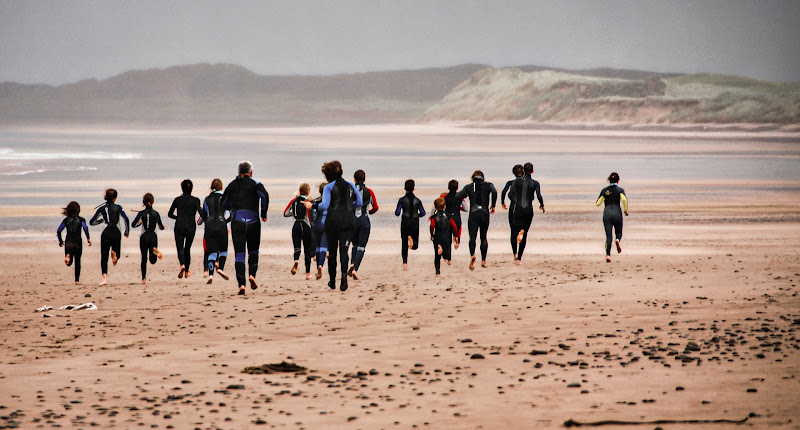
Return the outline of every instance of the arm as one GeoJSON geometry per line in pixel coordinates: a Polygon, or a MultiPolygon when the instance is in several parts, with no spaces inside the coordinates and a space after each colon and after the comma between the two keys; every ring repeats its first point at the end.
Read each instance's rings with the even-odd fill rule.
{"type": "Polygon", "coordinates": [[[267,221],[267,214],[269,203],[269,195],[267,191],[262,183],[258,183],[257,189],[257,193],[260,200],[261,206],[261,215],[262,221],[267,221]]]}
{"type": "Polygon", "coordinates": [[[91,245],[90,236],[88,227],[84,219],[81,218],[81,224],[84,232],[86,236],[88,242],[91,247],[91,245]]]}
{"type": "Polygon", "coordinates": [[[468,186],[464,186],[461,191],[458,192],[455,196],[456,201],[463,200],[468,196],[468,186]]]}
{"type": "Polygon", "coordinates": [[[539,207],[542,211],[544,214],[545,210],[542,196],[541,195],[540,183],[537,181],[535,184],[535,192],[538,199],[540,205],[539,207]]]}
{"type": "Polygon", "coordinates": [[[379,206],[374,193],[371,189],[367,188],[371,197],[371,201],[372,209],[369,210],[369,214],[371,215],[375,213],[379,210],[379,206]]]}
{"type": "Polygon", "coordinates": [[[233,184],[229,184],[228,187],[226,187],[224,191],[221,199],[223,208],[226,209],[230,210],[232,209],[230,201],[230,196],[229,192],[230,188],[233,184]]]}
{"type": "Polygon", "coordinates": [[[430,217],[430,227],[429,225],[431,240],[434,240],[435,226],[435,221],[433,217],[430,217]]]}
{"type": "Polygon", "coordinates": [[[514,181],[512,180],[513,181],[508,181],[504,187],[501,193],[501,204],[504,209],[507,208],[505,203],[505,199],[506,195],[514,181]]]}
{"type": "Polygon", "coordinates": [[[293,215],[291,209],[292,204],[294,201],[294,199],[289,202],[289,203],[286,207],[283,214],[285,218],[286,217],[290,217],[293,215]]]}
{"type": "Polygon", "coordinates": [[[331,182],[323,188],[322,199],[318,205],[318,209],[323,211],[327,210],[331,203],[330,190],[335,182],[331,182]]]}
{"type": "Polygon", "coordinates": [[[403,199],[399,199],[397,205],[397,209],[396,207],[395,214],[396,216],[400,216],[402,213],[402,205],[401,200],[403,199]]]}
{"type": "Polygon", "coordinates": [[[124,235],[127,237],[129,236],[129,232],[130,226],[129,227],[130,222],[128,217],[121,206],[119,206],[120,214],[120,216],[124,219],[125,231],[124,235]]]}
{"type": "Polygon", "coordinates": [[[490,208],[493,209],[495,208],[497,200],[497,196],[498,194],[496,189],[494,185],[490,183],[491,203],[490,208]]]}
{"type": "Polygon", "coordinates": [[[203,204],[203,208],[205,212],[205,217],[201,215],[204,215],[202,214],[198,214],[201,216],[199,216],[197,221],[197,225],[201,225],[206,219],[208,217],[209,211],[207,203],[207,200],[204,199],[203,204]]]}
{"type": "Polygon", "coordinates": [[[426,214],[426,212],[423,205],[421,201],[419,201],[419,207],[418,214],[420,218],[425,216],[426,214]]]}
{"type": "Polygon", "coordinates": [[[600,206],[604,201],[604,196],[602,192],[601,193],[596,201],[596,206],[600,206]]]}
{"type": "Polygon", "coordinates": [[[179,197],[174,199],[168,213],[168,217],[172,219],[177,219],[176,211],[177,209],[177,204],[179,197]]]}
{"type": "Polygon", "coordinates": [[[460,237],[461,232],[454,221],[455,220],[450,219],[450,225],[454,238],[458,239],[459,241],[460,237]]]}
{"type": "Polygon", "coordinates": [[[97,210],[95,214],[90,220],[90,225],[94,226],[102,224],[104,222],[104,218],[102,218],[102,213],[104,206],[100,206],[97,210]]]}
{"type": "Polygon", "coordinates": [[[65,227],[65,223],[63,220],[62,222],[58,228],[57,231],[57,235],[59,242],[59,246],[63,246],[62,231],[63,231],[65,227]]]}
{"type": "Polygon", "coordinates": [[[621,202],[624,213],[627,217],[628,214],[628,201],[626,195],[623,193],[621,193],[620,196],[620,202],[621,202]]]}
{"type": "Polygon", "coordinates": [[[140,226],[142,222],[142,212],[138,212],[137,215],[134,219],[131,225],[135,228],[140,226]]]}
{"type": "Polygon", "coordinates": [[[357,188],[353,183],[348,181],[347,183],[351,188],[353,191],[355,196],[355,200],[353,204],[353,208],[358,208],[363,206],[363,200],[362,195],[357,188]]]}
{"type": "Polygon", "coordinates": [[[199,216],[200,216],[200,220],[204,220],[208,216],[206,210],[198,198],[195,198],[196,206],[196,210],[199,216]]]}
{"type": "Polygon", "coordinates": [[[156,218],[157,224],[158,225],[160,230],[164,230],[165,228],[163,224],[161,219],[160,214],[157,214],[156,218]]]}
{"type": "Polygon", "coordinates": [[[465,198],[461,200],[460,210],[463,212],[467,212],[468,210],[468,209],[465,198]]]}

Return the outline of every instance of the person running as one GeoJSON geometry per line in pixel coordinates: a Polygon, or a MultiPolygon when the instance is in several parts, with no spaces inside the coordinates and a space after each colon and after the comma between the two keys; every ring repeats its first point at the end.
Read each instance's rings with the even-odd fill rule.
{"type": "Polygon", "coordinates": [[[310,184],[304,183],[300,185],[297,196],[291,200],[284,211],[284,217],[293,217],[295,221],[292,230],[292,237],[294,248],[294,261],[290,274],[295,275],[298,270],[300,255],[303,250],[307,281],[312,278],[310,271],[312,258],[314,253],[313,245],[314,241],[311,222],[311,212],[312,204],[308,199],[310,192],[310,184]]]}
{"type": "Polygon", "coordinates": [[[132,226],[134,228],[142,226],[142,233],[140,238],[142,284],[146,284],[146,275],[148,256],[151,265],[164,257],[158,249],[158,238],[156,232],[156,226],[161,230],[165,229],[159,213],[152,208],[155,199],[151,193],[146,193],[143,197],[144,210],[140,211],[134,219],[132,226]]]}
{"type": "Polygon", "coordinates": [[[357,170],[354,174],[355,185],[362,199],[362,206],[355,209],[355,224],[353,240],[352,263],[347,274],[355,280],[359,280],[357,272],[359,268],[365,252],[365,248],[369,239],[371,228],[371,222],[369,216],[375,213],[380,209],[373,191],[364,185],[365,179],[365,172],[362,170],[357,170]],[[368,206],[372,208],[367,210],[368,206]]]}
{"type": "Polygon", "coordinates": [[[261,227],[259,223],[259,203],[261,222],[267,222],[267,215],[269,203],[269,195],[263,184],[253,179],[253,165],[248,161],[241,161],[238,166],[239,175],[225,188],[222,199],[224,208],[231,210],[231,231],[235,254],[235,267],[240,296],[244,295],[246,282],[248,281],[252,290],[259,288],[256,280],[259,258],[259,251],[261,236],[261,227]],[[247,267],[244,265],[247,258],[247,267]],[[249,268],[249,277],[246,275],[249,268]]]}
{"type": "Polygon", "coordinates": [[[511,244],[514,255],[516,256],[517,243],[513,227],[514,212],[516,207],[514,201],[509,198],[510,201],[508,206],[506,205],[505,200],[506,196],[512,185],[516,179],[523,176],[523,165],[517,164],[512,169],[512,173],[515,178],[507,182],[502,190],[500,199],[502,208],[508,211],[508,220],[509,226],[512,232],[511,235],[511,244]]]}
{"type": "Polygon", "coordinates": [[[125,232],[124,235],[127,239],[129,235],[129,220],[122,207],[115,204],[118,194],[115,189],[107,189],[104,196],[105,202],[98,207],[97,211],[90,221],[90,225],[95,226],[105,223],[106,226],[101,235],[101,268],[103,280],[99,285],[108,285],[108,261],[109,255],[115,267],[121,255],[121,233],[118,226],[121,217],[124,221],[125,232]]]}
{"type": "Polygon", "coordinates": [[[483,171],[477,170],[472,173],[472,183],[467,185],[455,195],[456,202],[468,197],[470,208],[468,223],[468,229],[470,237],[469,244],[471,259],[469,266],[470,270],[474,270],[476,261],[475,252],[478,232],[480,232],[481,243],[480,247],[482,259],[482,267],[487,268],[486,257],[488,250],[488,242],[487,235],[490,219],[490,214],[494,214],[497,197],[497,191],[493,184],[489,182],[485,182],[483,171]]]}
{"type": "Polygon", "coordinates": [[[222,190],[222,181],[216,177],[211,184],[211,193],[204,199],[203,208],[206,213],[206,217],[199,220],[198,225],[205,222],[204,237],[204,249],[205,247],[204,259],[206,266],[204,271],[208,273],[207,285],[213,283],[214,270],[225,280],[229,280],[228,276],[224,271],[227,256],[228,242],[228,228],[227,223],[231,222],[231,216],[225,217],[226,210],[223,206],[222,199],[223,195],[222,190]]]}
{"type": "Polygon", "coordinates": [[[196,232],[195,214],[199,214],[203,218],[206,216],[198,198],[191,195],[193,184],[191,180],[186,179],[181,182],[182,195],[175,198],[168,212],[168,217],[175,220],[174,230],[174,234],[176,246],[180,267],[178,278],[189,277],[193,274],[190,270],[191,256],[191,248],[196,232]]]}
{"type": "Polygon", "coordinates": [[[434,200],[434,211],[430,219],[430,232],[435,254],[434,263],[436,274],[436,278],[440,276],[441,259],[444,259],[449,265],[451,261],[451,244],[453,241],[458,245],[460,238],[460,232],[454,220],[450,217],[445,209],[446,205],[445,199],[441,197],[434,200]]]}
{"type": "Polygon", "coordinates": [[[322,271],[328,252],[327,237],[324,226],[325,224],[325,211],[319,209],[319,204],[322,200],[322,194],[327,183],[320,183],[318,187],[319,197],[312,202],[311,217],[313,224],[313,233],[316,245],[316,255],[315,257],[317,266],[316,279],[318,280],[322,278],[322,271]]]}
{"type": "Polygon", "coordinates": [[[406,194],[398,200],[398,202],[395,213],[396,216],[401,216],[401,254],[403,262],[403,270],[407,270],[408,252],[409,249],[415,250],[418,249],[419,235],[419,218],[425,216],[426,212],[420,200],[414,194],[415,182],[412,178],[405,181],[404,187],[406,194]]]}
{"type": "Polygon", "coordinates": [[[329,262],[329,270],[330,280],[328,284],[331,289],[335,289],[335,283],[337,264],[336,258],[338,251],[341,261],[341,275],[340,291],[346,291],[348,287],[346,273],[349,261],[348,248],[353,235],[355,220],[354,208],[363,206],[361,195],[353,183],[346,181],[342,178],[342,167],[339,161],[335,160],[324,164],[321,169],[329,183],[323,189],[322,201],[318,205],[320,210],[324,210],[325,228],[330,255],[329,262]]]}
{"type": "Polygon", "coordinates": [[[604,188],[601,192],[596,202],[597,207],[604,203],[603,221],[606,237],[605,247],[606,255],[606,262],[611,262],[612,228],[615,239],[616,248],[618,253],[622,252],[621,244],[623,225],[623,219],[622,214],[628,217],[628,201],[624,189],[618,185],[620,179],[618,173],[612,172],[608,178],[610,185],[604,188]]]}
{"type": "Polygon", "coordinates": [[[513,219],[511,225],[511,239],[512,251],[514,252],[515,264],[521,265],[521,259],[526,245],[528,232],[534,216],[534,212],[532,204],[534,197],[538,198],[539,206],[540,210],[545,214],[545,209],[541,194],[540,185],[538,181],[532,179],[530,175],[534,172],[532,164],[528,161],[523,168],[525,175],[514,180],[510,188],[509,197],[514,208],[513,213],[513,219]]]}
{"type": "Polygon", "coordinates": [[[57,230],[57,235],[60,247],[64,247],[65,251],[65,263],[68,267],[74,263],[75,284],[79,285],[80,281],[82,246],[81,228],[85,234],[88,245],[91,246],[91,241],[88,228],[85,219],[79,216],[80,212],[80,206],[76,201],[72,201],[62,210],[62,214],[66,217],[59,226],[57,230]],[[62,230],[67,229],[66,240],[62,240],[62,230]]]}
{"type": "MultiPolygon", "coordinates": [[[[455,197],[458,191],[459,182],[454,179],[448,182],[448,193],[441,194],[440,197],[445,199],[446,206],[445,210],[450,217],[455,223],[457,227],[457,232],[460,238],[462,227],[461,211],[466,212],[467,210],[465,199],[457,200],[455,197]]],[[[456,250],[459,246],[459,242],[457,241],[454,245],[456,250]]]]}

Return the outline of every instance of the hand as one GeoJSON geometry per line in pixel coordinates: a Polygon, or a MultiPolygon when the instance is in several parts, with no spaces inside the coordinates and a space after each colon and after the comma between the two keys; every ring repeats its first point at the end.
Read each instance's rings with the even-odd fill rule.
{"type": "MultiPolygon", "coordinates": [[[[63,242],[61,243],[59,243],[59,247],[63,247],[64,246],[63,242]]],[[[432,239],[433,241],[433,238],[432,239]]]]}
{"type": "Polygon", "coordinates": [[[630,215],[629,214],[628,211],[625,211],[624,214],[626,216],[630,215]]]}
{"type": "Polygon", "coordinates": [[[87,239],[88,246],[92,246],[92,243],[90,239],[87,239]]]}
{"type": "Polygon", "coordinates": [[[262,223],[268,222],[266,221],[268,220],[266,217],[261,219],[262,223]]]}
{"type": "Polygon", "coordinates": [[[434,241],[434,237],[432,235],[430,238],[431,241],[434,241]]]}
{"type": "Polygon", "coordinates": [[[542,213],[545,213],[545,207],[543,206],[540,207],[542,213]]]}
{"type": "Polygon", "coordinates": [[[508,208],[506,204],[502,204],[502,208],[505,210],[509,209],[508,208]]]}

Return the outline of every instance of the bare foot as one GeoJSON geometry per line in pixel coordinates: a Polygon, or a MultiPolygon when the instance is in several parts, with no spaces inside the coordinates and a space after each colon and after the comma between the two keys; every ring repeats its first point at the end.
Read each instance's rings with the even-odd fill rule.
{"type": "Polygon", "coordinates": [[[192,272],[188,270],[186,270],[185,275],[186,278],[188,278],[192,276],[192,272]]]}
{"type": "Polygon", "coordinates": [[[208,277],[207,284],[212,284],[213,280],[213,275],[209,275],[208,277]]]}
{"type": "Polygon", "coordinates": [[[315,279],[318,280],[320,280],[322,277],[322,266],[318,266],[316,276],[315,274],[315,279]]]}
{"type": "Polygon", "coordinates": [[[435,278],[440,278],[441,277],[439,273],[437,273],[436,275],[435,273],[435,278]]]}
{"type": "Polygon", "coordinates": [[[71,255],[67,254],[66,253],[64,261],[67,266],[69,265],[70,260],[70,256],[71,255]]]}
{"type": "Polygon", "coordinates": [[[354,268],[355,270],[354,265],[350,265],[349,269],[348,270],[347,275],[348,277],[352,277],[353,276],[354,268]]]}
{"type": "Polygon", "coordinates": [[[310,273],[306,273],[306,280],[311,280],[313,277],[314,276],[310,273]]]}
{"type": "Polygon", "coordinates": [[[299,262],[298,261],[294,261],[294,263],[290,271],[292,275],[295,275],[297,273],[298,269],[299,262]]]}
{"type": "Polygon", "coordinates": [[[438,255],[442,255],[443,251],[442,247],[439,243],[439,245],[437,245],[437,253],[438,255]]]}
{"type": "Polygon", "coordinates": [[[357,271],[353,270],[351,275],[354,280],[358,280],[359,279],[357,273],[357,271]]]}
{"type": "Polygon", "coordinates": [[[407,239],[407,244],[409,249],[413,248],[414,244],[414,242],[411,236],[408,236],[407,239]]]}
{"type": "Polygon", "coordinates": [[[408,270],[408,266],[407,263],[404,263],[402,267],[403,272],[404,271],[407,271],[408,270]]]}
{"type": "Polygon", "coordinates": [[[520,230],[518,234],[516,239],[517,243],[521,243],[524,237],[524,230],[520,230]]]}
{"type": "Polygon", "coordinates": [[[219,269],[217,269],[217,274],[225,280],[227,280],[229,279],[228,275],[221,270],[219,269]]]}
{"type": "Polygon", "coordinates": [[[73,284],[77,285],[81,285],[82,284],[78,281],[74,281],[76,282],[73,284]]]}
{"type": "Polygon", "coordinates": [[[146,278],[143,278],[141,283],[144,284],[146,284],[146,278]]]}
{"type": "Polygon", "coordinates": [[[449,265],[453,264],[452,263],[452,261],[450,260],[446,260],[446,263],[449,265]]]}
{"type": "Polygon", "coordinates": [[[103,274],[102,276],[103,278],[102,282],[97,285],[107,285],[108,283],[108,276],[107,274],[103,274]]]}
{"type": "Polygon", "coordinates": [[[521,266],[521,260],[517,259],[516,258],[515,263],[516,265],[521,266]]]}
{"type": "Polygon", "coordinates": [[[156,255],[159,260],[161,260],[163,259],[163,255],[158,249],[154,247],[153,249],[153,253],[156,255]]]}
{"type": "Polygon", "coordinates": [[[203,277],[207,277],[209,276],[209,272],[206,270],[204,270],[203,275],[203,277]]]}
{"type": "Polygon", "coordinates": [[[110,254],[112,262],[112,265],[116,266],[116,265],[118,261],[118,257],[115,251],[112,250],[110,254]]]}
{"type": "Polygon", "coordinates": [[[472,270],[476,269],[475,268],[476,258],[473,254],[473,256],[471,256],[471,260],[469,265],[469,269],[472,270]]]}
{"type": "Polygon", "coordinates": [[[484,268],[488,268],[488,265],[486,261],[484,260],[482,260],[481,265],[484,268]]]}
{"type": "Polygon", "coordinates": [[[606,257],[606,261],[607,263],[611,263],[611,261],[612,261],[610,256],[608,254],[606,257]]]}
{"type": "Polygon", "coordinates": [[[178,273],[178,278],[183,278],[185,273],[185,267],[186,266],[182,265],[180,267],[179,275],[178,273]]]}
{"type": "Polygon", "coordinates": [[[620,253],[622,252],[622,248],[621,246],[620,239],[616,239],[615,241],[617,252],[620,253]]]}
{"type": "Polygon", "coordinates": [[[245,292],[246,290],[244,286],[240,286],[239,290],[238,295],[245,295],[245,292]]]}
{"type": "Polygon", "coordinates": [[[255,291],[258,287],[258,285],[255,279],[251,274],[248,279],[250,284],[250,288],[255,291]]]}

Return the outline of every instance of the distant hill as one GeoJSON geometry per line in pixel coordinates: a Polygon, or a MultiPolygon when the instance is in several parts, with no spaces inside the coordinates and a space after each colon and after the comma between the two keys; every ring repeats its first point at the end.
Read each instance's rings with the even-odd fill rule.
{"type": "Polygon", "coordinates": [[[661,75],[632,72],[570,73],[548,70],[525,72],[518,68],[494,69],[488,68],[477,72],[422,115],[421,121],[476,121],[483,122],[516,121],[555,124],[641,124],[712,123],[720,124],[743,123],[800,124],[800,83],[782,84],[732,76],[706,74],[684,75],[661,75]]]}
{"type": "Polygon", "coordinates": [[[799,84],[782,84],[721,75],[656,74],[638,70],[598,69],[571,71],[534,66],[498,69],[478,64],[466,64],[452,67],[315,76],[263,76],[233,64],[197,64],[158,69],[129,71],[104,80],[91,79],[59,86],[0,83],[0,124],[52,123],[180,125],[315,125],[434,121],[518,121],[540,123],[598,123],[649,124],[693,123],[800,123],[799,84]]]}

